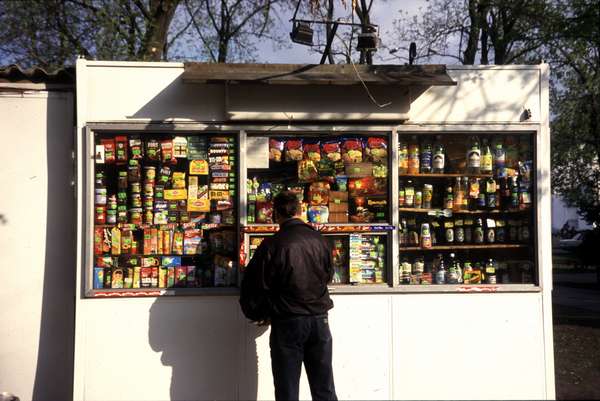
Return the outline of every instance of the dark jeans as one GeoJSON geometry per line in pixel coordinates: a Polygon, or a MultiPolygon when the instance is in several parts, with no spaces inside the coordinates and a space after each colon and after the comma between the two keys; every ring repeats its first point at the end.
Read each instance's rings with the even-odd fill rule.
{"type": "Polygon", "coordinates": [[[329,328],[327,314],[318,316],[297,316],[281,319],[273,320],[271,324],[270,345],[276,400],[299,400],[299,385],[302,362],[304,362],[313,400],[338,400],[335,391],[332,367],[332,338],[329,328]]]}

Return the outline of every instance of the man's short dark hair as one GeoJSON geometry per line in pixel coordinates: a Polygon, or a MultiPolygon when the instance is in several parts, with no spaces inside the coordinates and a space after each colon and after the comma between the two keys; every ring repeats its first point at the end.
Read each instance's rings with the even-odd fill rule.
{"type": "Polygon", "coordinates": [[[274,210],[278,217],[283,218],[290,218],[296,216],[300,212],[301,208],[300,202],[297,196],[297,194],[291,191],[283,191],[276,195],[274,199],[274,210]]]}

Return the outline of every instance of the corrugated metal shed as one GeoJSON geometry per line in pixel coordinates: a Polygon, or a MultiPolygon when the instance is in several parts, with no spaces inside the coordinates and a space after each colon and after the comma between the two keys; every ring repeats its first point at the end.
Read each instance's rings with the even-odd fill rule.
{"type": "Polygon", "coordinates": [[[25,69],[13,64],[5,67],[0,67],[0,82],[21,83],[44,83],[48,84],[75,85],[75,67],[69,66],[58,69],[52,71],[48,71],[40,67],[34,67],[27,69],[25,69]]]}

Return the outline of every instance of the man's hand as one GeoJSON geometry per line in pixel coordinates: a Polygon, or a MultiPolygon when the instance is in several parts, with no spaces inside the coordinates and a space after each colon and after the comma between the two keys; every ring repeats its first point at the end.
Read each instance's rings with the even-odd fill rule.
{"type": "Polygon", "coordinates": [[[265,319],[263,320],[255,321],[254,324],[258,326],[269,326],[270,324],[270,319],[265,319]]]}

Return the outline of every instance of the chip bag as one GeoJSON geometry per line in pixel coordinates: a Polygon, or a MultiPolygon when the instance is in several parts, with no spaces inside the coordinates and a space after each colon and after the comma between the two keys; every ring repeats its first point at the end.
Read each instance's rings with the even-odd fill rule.
{"type": "Polygon", "coordinates": [[[342,146],[342,160],[346,163],[358,163],[362,162],[363,158],[363,145],[361,140],[357,138],[345,139],[342,146]]]}
{"type": "Polygon", "coordinates": [[[303,150],[302,143],[303,143],[301,139],[288,139],[285,144],[285,159],[287,162],[292,161],[298,161],[302,160],[303,156],[303,150]]]}
{"type": "Polygon", "coordinates": [[[281,162],[282,160],[283,150],[284,150],[285,142],[281,140],[273,138],[269,139],[269,160],[272,161],[277,162],[281,162]]]}
{"type": "Polygon", "coordinates": [[[318,141],[313,141],[309,142],[305,142],[304,145],[304,158],[305,160],[309,160],[315,162],[319,162],[321,159],[321,155],[320,142],[318,141]]]}

